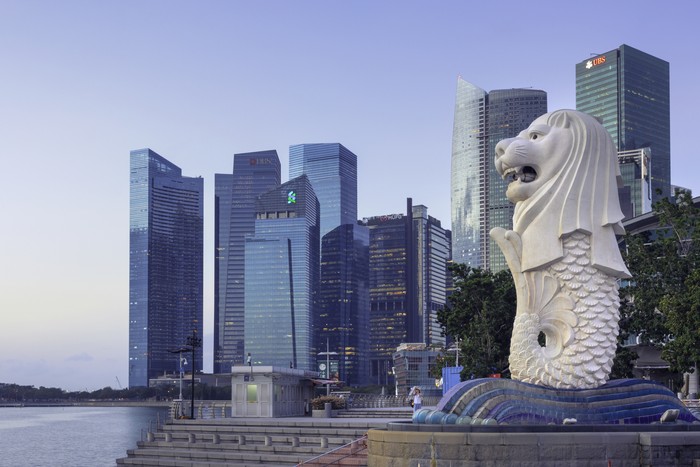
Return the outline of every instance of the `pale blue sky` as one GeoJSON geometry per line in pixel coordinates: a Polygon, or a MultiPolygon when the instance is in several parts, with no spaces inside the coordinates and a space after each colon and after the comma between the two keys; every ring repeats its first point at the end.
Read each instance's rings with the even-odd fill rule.
{"type": "Polygon", "coordinates": [[[548,92],[550,110],[575,107],[574,65],[592,54],[609,51],[624,43],[671,62],[672,182],[698,191],[697,158],[698,58],[700,3],[693,1],[478,2],[472,1],[60,1],[0,0],[0,155],[4,177],[0,208],[0,308],[3,336],[0,340],[0,381],[89,390],[127,383],[128,301],[129,150],[149,147],[181,167],[185,175],[205,177],[205,330],[206,369],[211,369],[213,306],[213,173],[231,173],[233,153],[277,149],[286,181],[288,146],[301,143],[340,142],[358,155],[359,217],[402,212],[408,195],[449,227],[449,176],[454,95],[457,75],[487,90],[531,86],[548,92]]]}

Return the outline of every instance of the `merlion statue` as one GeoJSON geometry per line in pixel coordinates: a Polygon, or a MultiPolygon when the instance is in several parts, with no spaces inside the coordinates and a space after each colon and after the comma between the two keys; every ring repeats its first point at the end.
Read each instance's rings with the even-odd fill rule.
{"type": "Polygon", "coordinates": [[[597,388],[608,380],[616,350],[619,315],[618,279],[631,277],[619,252],[615,236],[624,233],[617,189],[620,175],[616,151],[606,130],[592,116],[571,110],[560,110],[542,115],[516,137],[499,142],[496,148],[495,168],[503,178],[510,180],[505,196],[515,204],[513,231],[495,227],[490,233],[503,252],[513,275],[517,292],[517,308],[511,344],[510,369],[513,379],[556,388],[597,388]],[[539,333],[544,333],[546,343],[542,346],[538,342],[539,333]]]}

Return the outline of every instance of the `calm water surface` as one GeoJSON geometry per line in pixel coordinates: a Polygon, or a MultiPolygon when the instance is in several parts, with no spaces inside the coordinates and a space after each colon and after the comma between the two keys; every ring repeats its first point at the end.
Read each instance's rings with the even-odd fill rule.
{"type": "Polygon", "coordinates": [[[167,412],[166,408],[136,407],[24,407],[22,408],[0,408],[0,466],[15,467],[32,466],[69,467],[115,466],[117,458],[126,457],[126,450],[135,448],[136,444],[150,427],[154,431],[157,416],[162,423],[167,412]]]}

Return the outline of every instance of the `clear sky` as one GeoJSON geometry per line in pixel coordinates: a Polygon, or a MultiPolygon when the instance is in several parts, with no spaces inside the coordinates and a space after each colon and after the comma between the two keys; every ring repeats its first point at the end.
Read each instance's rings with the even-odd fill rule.
{"type": "Polygon", "coordinates": [[[449,226],[450,155],[456,79],[459,75],[486,90],[531,86],[548,92],[549,109],[575,108],[575,63],[624,43],[671,62],[671,182],[698,191],[697,113],[699,100],[700,3],[695,1],[440,1],[102,1],[0,0],[0,156],[3,179],[0,200],[0,382],[90,390],[128,383],[129,150],[149,147],[179,166],[185,175],[205,178],[205,369],[211,370],[213,311],[213,173],[231,173],[233,153],[277,149],[287,180],[289,145],[338,141],[358,155],[359,217],[404,212],[406,196],[429,207],[429,213],[449,226]]]}

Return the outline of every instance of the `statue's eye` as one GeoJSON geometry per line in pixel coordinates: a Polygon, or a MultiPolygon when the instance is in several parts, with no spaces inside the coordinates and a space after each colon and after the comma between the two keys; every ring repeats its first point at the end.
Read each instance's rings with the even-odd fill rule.
{"type": "Polygon", "coordinates": [[[537,133],[534,133],[530,134],[530,140],[537,140],[539,136],[537,133]]]}

